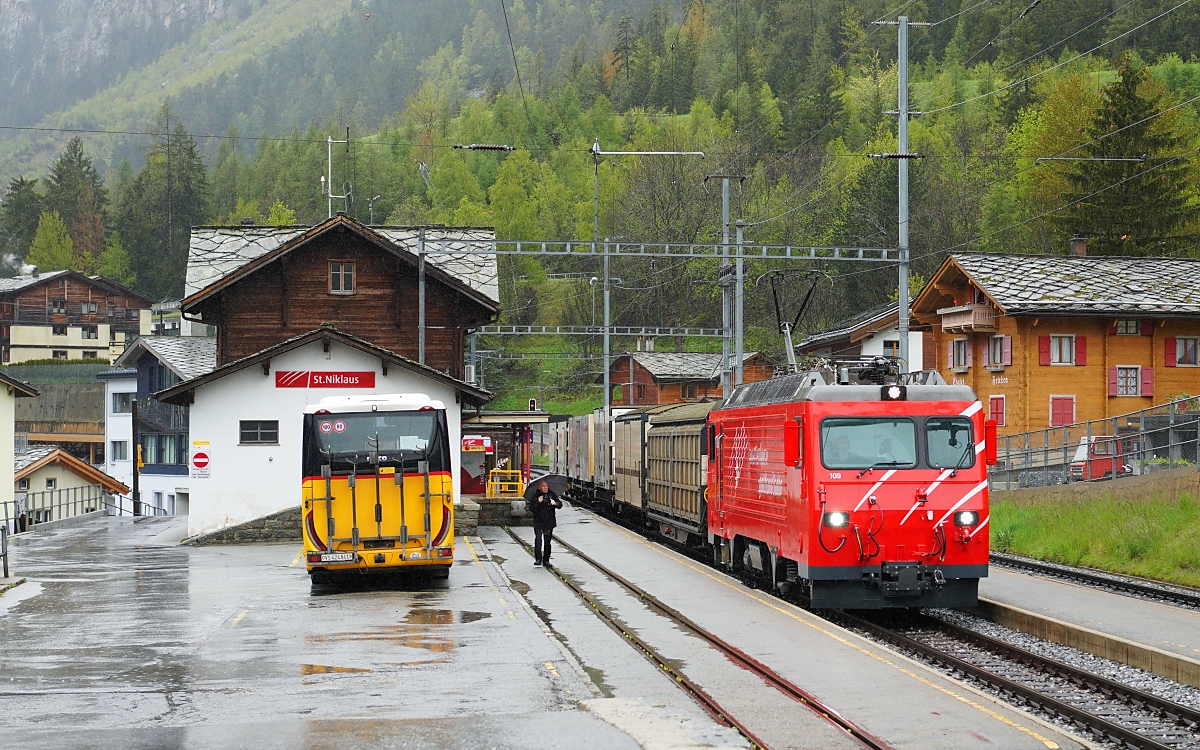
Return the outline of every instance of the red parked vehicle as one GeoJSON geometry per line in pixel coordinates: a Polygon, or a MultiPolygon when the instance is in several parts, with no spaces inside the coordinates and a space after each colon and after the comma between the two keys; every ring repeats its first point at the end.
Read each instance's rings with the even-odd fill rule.
{"type": "Polygon", "coordinates": [[[1112,478],[1119,475],[1132,473],[1132,467],[1125,464],[1120,440],[1111,436],[1085,436],[1080,439],[1080,443],[1070,463],[1069,473],[1070,481],[1088,481],[1112,478]]]}

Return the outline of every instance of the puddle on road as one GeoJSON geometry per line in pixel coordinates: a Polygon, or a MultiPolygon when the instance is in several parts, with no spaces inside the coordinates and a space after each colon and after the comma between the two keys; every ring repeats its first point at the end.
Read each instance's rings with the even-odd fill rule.
{"type": "Polygon", "coordinates": [[[311,664],[302,664],[300,671],[301,676],[308,676],[321,674],[344,673],[369,673],[375,671],[371,669],[311,664]]]}
{"type": "Polygon", "coordinates": [[[454,652],[455,644],[452,639],[431,635],[423,627],[406,624],[399,625],[375,626],[357,632],[311,633],[305,635],[305,641],[309,643],[385,642],[411,648],[422,649],[438,653],[454,652]]]}
{"type": "Polygon", "coordinates": [[[486,612],[466,611],[461,611],[460,615],[462,623],[470,623],[489,618],[491,617],[491,613],[486,612]]]}
{"type": "Polygon", "coordinates": [[[405,622],[409,624],[427,624],[442,625],[457,623],[469,623],[488,618],[492,615],[488,612],[470,611],[461,611],[457,613],[451,610],[441,609],[431,609],[413,608],[405,617],[405,622]]]}

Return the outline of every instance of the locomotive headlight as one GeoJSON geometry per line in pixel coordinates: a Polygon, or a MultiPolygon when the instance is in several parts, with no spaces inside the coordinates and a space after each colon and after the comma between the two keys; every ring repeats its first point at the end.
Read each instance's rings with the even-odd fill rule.
{"type": "Polygon", "coordinates": [[[968,510],[955,513],[954,521],[957,526],[975,526],[979,521],[979,513],[976,511],[972,511],[968,510]]]}
{"type": "Polygon", "coordinates": [[[824,514],[823,522],[824,526],[831,528],[843,528],[847,526],[849,522],[849,516],[848,512],[836,511],[834,512],[828,512],[824,514]]]}

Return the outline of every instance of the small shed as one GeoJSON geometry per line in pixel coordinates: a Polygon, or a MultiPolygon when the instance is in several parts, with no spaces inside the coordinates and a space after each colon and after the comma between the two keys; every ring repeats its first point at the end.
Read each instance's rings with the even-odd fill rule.
{"type": "MultiPolygon", "coordinates": [[[[721,397],[721,353],[637,351],[625,353],[615,358],[610,369],[610,383],[613,389],[611,404],[638,406],[680,403],[721,397]]],[[[768,379],[772,376],[774,368],[760,352],[747,352],[743,359],[743,383],[768,379]]]]}

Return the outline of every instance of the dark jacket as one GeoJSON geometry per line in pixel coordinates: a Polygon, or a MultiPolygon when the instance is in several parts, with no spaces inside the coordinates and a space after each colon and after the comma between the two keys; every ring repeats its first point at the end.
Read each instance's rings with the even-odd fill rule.
{"type": "Polygon", "coordinates": [[[544,493],[539,493],[534,496],[531,502],[530,507],[534,527],[540,529],[553,529],[556,525],[556,508],[560,508],[564,505],[555,492],[551,490],[544,493]]]}

